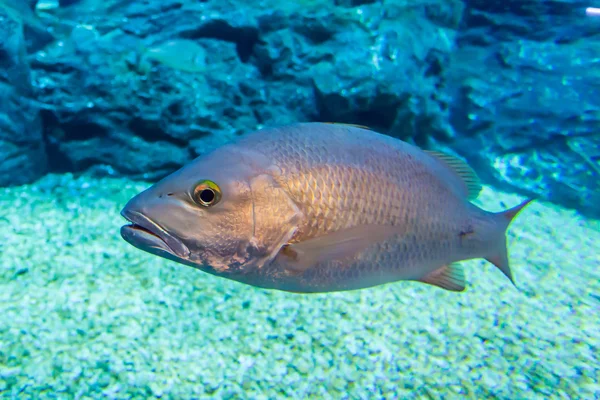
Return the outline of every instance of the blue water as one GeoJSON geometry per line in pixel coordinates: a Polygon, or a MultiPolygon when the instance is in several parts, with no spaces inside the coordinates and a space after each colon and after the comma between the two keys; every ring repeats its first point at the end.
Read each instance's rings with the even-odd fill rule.
{"type": "Polygon", "coordinates": [[[0,395],[6,399],[83,398],[162,398],[485,399],[600,399],[600,222],[600,98],[599,94],[600,2],[571,0],[395,0],[306,0],[295,2],[224,0],[67,0],[0,0],[0,373],[0,395]],[[478,259],[463,262],[467,289],[456,293],[416,282],[401,281],[355,291],[304,295],[263,289],[215,276],[137,249],[121,238],[121,209],[135,195],[196,158],[254,130],[308,121],[358,124],[418,146],[453,154],[467,162],[480,177],[484,190],[474,203],[487,211],[501,211],[528,198],[537,199],[516,218],[506,234],[515,286],[491,263],[478,259]]]}

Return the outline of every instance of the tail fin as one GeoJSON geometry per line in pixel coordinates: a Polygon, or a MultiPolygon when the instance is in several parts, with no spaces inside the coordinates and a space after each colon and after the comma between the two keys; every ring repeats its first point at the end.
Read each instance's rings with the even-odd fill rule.
{"type": "Polygon", "coordinates": [[[509,225],[514,219],[533,199],[529,199],[516,206],[496,214],[500,217],[500,223],[503,227],[502,232],[502,243],[499,247],[499,252],[486,258],[486,260],[496,266],[512,283],[516,287],[510,268],[506,243],[506,231],[509,225]]]}

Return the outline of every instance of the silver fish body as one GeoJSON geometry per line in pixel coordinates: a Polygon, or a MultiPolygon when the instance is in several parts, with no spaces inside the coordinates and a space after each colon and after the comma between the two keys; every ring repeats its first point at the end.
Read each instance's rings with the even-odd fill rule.
{"type": "Polygon", "coordinates": [[[260,287],[297,292],[323,292],[359,289],[401,280],[415,280],[458,292],[465,288],[464,275],[458,261],[484,257],[492,262],[512,281],[506,250],[505,232],[511,220],[528,202],[501,213],[489,213],[470,203],[481,189],[472,170],[458,159],[443,154],[425,151],[402,141],[359,127],[341,124],[306,123],[254,132],[195,160],[132,199],[121,213],[133,223],[122,228],[122,237],[138,248],[223,277],[260,287]]]}

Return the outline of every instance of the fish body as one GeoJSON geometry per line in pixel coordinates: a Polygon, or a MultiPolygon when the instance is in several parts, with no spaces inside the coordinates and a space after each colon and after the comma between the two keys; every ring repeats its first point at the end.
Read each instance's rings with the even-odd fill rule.
{"type": "Polygon", "coordinates": [[[202,72],[206,70],[206,50],[195,41],[184,39],[177,39],[165,42],[155,46],[150,47],[144,52],[145,57],[152,59],[171,68],[191,73],[202,72]]]}
{"type": "Polygon", "coordinates": [[[480,186],[474,173],[465,163],[454,157],[424,150],[405,142],[356,126],[340,124],[306,123],[254,132],[197,159],[133,198],[121,212],[131,223],[120,230],[123,238],[136,247],[216,275],[259,287],[296,292],[325,292],[359,289],[401,280],[419,281],[454,291],[465,289],[464,274],[457,261],[483,257],[492,262],[512,281],[507,255],[505,233],[510,221],[528,202],[500,213],[487,212],[469,202],[479,194],[480,186]]]}

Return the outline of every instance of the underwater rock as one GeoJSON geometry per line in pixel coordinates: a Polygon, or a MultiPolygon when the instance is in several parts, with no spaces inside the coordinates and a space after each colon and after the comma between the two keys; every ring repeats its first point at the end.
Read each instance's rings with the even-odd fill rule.
{"type": "Polygon", "coordinates": [[[597,93],[598,68],[597,55],[600,38],[589,35],[598,29],[598,19],[586,18],[582,5],[572,1],[538,2],[511,1],[499,7],[500,3],[470,0],[465,16],[463,29],[456,40],[460,45],[453,55],[452,66],[448,71],[452,101],[450,122],[460,135],[451,146],[468,159],[484,179],[508,190],[516,190],[526,195],[540,197],[575,208],[588,215],[600,217],[600,163],[600,103],[597,93]]]}
{"type": "Polygon", "coordinates": [[[23,22],[5,9],[0,6],[0,35],[3,39],[0,43],[0,186],[15,185],[31,182],[44,174],[47,169],[46,155],[42,132],[42,127],[38,108],[29,101],[32,94],[30,79],[30,72],[26,57],[26,41],[24,36],[23,22]]]}
{"type": "Polygon", "coordinates": [[[424,143],[429,136],[452,137],[452,129],[447,123],[447,100],[437,93],[443,82],[443,65],[448,62],[456,27],[447,26],[460,21],[461,1],[451,2],[458,7],[446,9],[442,16],[425,12],[429,1],[420,6],[388,5],[384,14],[378,4],[365,4],[355,8],[347,2],[333,10],[331,3],[318,0],[298,2],[262,2],[253,7],[234,1],[187,2],[169,0],[161,2],[98,2],[91,13],[88,1],[57,11],[57,16],[71,21],[76,14],[80,25],[65,33],[60,46],[53,44],[38,54],[32,62],[39,100],[57,108],[43,113],[53,168],[60,170],[80,170],[99,165],[109,165],[114,173],[149,179],[159,178],[174,168],[238,135],[264,126],[315,120],[366,123],[383,132],[424,143]],[[167,63],[143,55],[150,49],[180,39],[194,42],[206,50],[203,62],[188,68],[184,59],[167,63]],[[384,33],[374,36],[375,29],[384,33]]]}
{"type": "MultiPolygon", "coordinates": [[[[0,0],[0,13],[7,16],[10,20],[14,21],[23,27],[24,39],[28,52],[36,51],[42,48],[54,39],[52,34],[50,33],[48,21],[43,21],[34,11],[37,1],[23,0],[0,0]]],[[[6,28],[9,29],[8,25],[6,28]]]]}
{"type": "Polygon", "coordinates": [[[586,18],[580,0],[556,1],[419,0],[386,3],[358,0],[283,2],[267,0],[252,5],[238,0],[216,1],[167,0],[146,2],[85,0],[53,10],[53,17],[66,23],[56,25],[52,32],[57,39],[29,58],[37,100],[46,105],[42,114],[51,169],[58,171],[91,171],[154,180],[236,136],[262,127],[306,121],[332,121],[367,125],[376,130],[423,146],[451,149],[465,157],[487,182],[576,208],[600,216],[598,178],[600,107],[594,93],[598,19],[586,18]],[[174,41],[198,47],[198,56],[166,61],[147,53],[174,41]]]}

